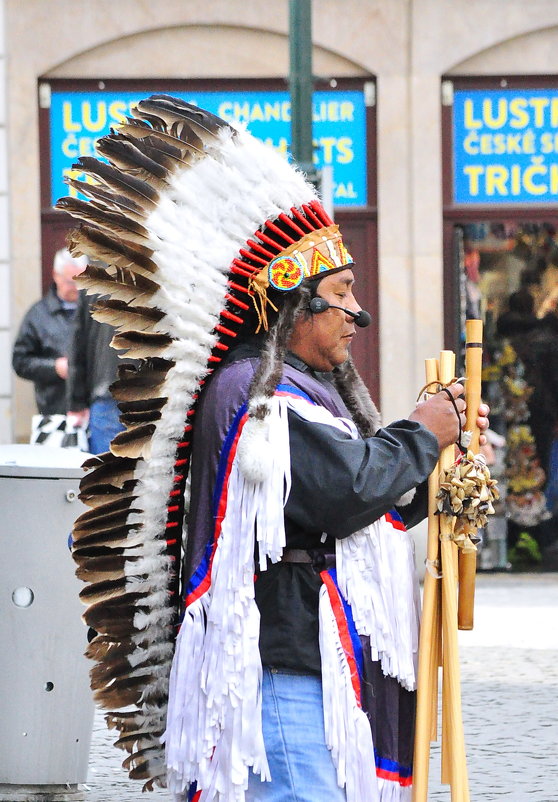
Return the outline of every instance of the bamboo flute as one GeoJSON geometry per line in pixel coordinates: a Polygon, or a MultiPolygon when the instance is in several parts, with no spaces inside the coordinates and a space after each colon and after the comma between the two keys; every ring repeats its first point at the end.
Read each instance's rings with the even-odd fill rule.
{"type": "MultiPolygon", "coordinates": [[[[469,450],[476,454],[479,448],[479,430],[476,424],[478,409],[481,399],[482,348],[483,324],[481,320],[466,320],[465,384],[466,412],[466,430],[473,432],[469,450]]],[[[476,570],[476,552],[460,552],[459,558],[458,629],[463,630],[472,630],[474,623],[474,605],[476,570]]]]}
{"type": "MultiPolygon", "coordinates": [[[[469,797],[461,703],[460,671],[457,632],[457,548],[452,540],[454,517],[440,514],[440,543],[442,574],[442,624],[443,646],[443,676],[442,705],[443,725],[446,735],[442,745],[442,766],[451,787],[451,802],[469,802],[469,797]]],[[[442,351],[440,357],[440,382],[447,385],[453,379],[455,368],[455,355],[449,351],[442,351]]],[[[455,459],[455,446],[449,446],[440,454],[440,467],[442,471],[451,467],[455,459]]]]}
{"type": "MultiPolygon", "coordinates": [[[[413,768],[413,787],[412,798],[413,802],[426,802],[428,789],[430,742],[436,739],[438,686],[437,681],[439,657],[440,629],[439,603],[441,590],[440,582],[433,573],[439,561],[439,518],[436,514],[436,497],[439,487],[439,468],[438,464],[428,479],[428,527],[426,564],[427,568],[424,579],[422,614],[421,621],[417,686],[417,703],[413,768]]],[[[425,373],[427,385],[438,380],[438,365],[436,359],[426,359],[425,364],[425,373]]]]}

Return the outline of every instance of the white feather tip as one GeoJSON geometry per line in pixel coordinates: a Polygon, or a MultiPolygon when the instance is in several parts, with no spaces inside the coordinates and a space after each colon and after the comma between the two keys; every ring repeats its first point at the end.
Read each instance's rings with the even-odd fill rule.
{"type": "MultiPolygon", "coordinates": [[[[260,415],[257,417],[250,415],[243,428],[237,448],[237,456],[239,467],[246,481],[255,484],[259,484],[265,481],[271,475],[272,467],[272,455],[269,442],[269,410],[262,418],[261,413],[262,405],[260,405],[260,415]]],[[[268,402],[264,402],[267,407],[269,408],[268,402]]]]}

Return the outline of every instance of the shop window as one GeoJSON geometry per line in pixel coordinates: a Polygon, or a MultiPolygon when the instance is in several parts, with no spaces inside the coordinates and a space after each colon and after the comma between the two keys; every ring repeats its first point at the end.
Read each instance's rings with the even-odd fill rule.
{"type": "Polygon", "coordinates": [[[555,544],[558,532],[558,227],[555,222],[530,222],[481,219],[453,226],[454,275],[459,276],[458,293],[462,325],[466,317],[481,317],[485,322],[485,342],[483,376],[483,396],[491,406],[494,460],[491,470],[500,483],[501,501],[494,520],[490,522],[486,546],[480,557],[480,566],[488,568],[538,568],[543,562],[545,552],[555,544]]]}

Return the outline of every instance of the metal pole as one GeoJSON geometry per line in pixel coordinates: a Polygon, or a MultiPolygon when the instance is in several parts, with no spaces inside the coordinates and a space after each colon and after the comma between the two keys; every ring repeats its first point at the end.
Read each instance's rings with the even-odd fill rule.
{"type": "Polygon", "coordinates": [[[316,174],[313,162],[312,124],[312,97],[313,87],[312,64],[311,7],[311,0],[290,0],[289,20],[290,72],[289,82],[291,103],[291,152],[294,159],[311,181],[316,174]]]}

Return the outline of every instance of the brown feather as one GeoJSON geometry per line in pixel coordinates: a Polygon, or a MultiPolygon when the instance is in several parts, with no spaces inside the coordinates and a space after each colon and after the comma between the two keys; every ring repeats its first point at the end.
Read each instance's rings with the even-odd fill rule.
{"type": "MultiPolygon", "coordinates": [[[[129,566],[139,559],[139,557],[113,556],[107,557],[87,558],[83,558],[83,564],[78,567],[75,572],[78,579],[93,584],[102,582],[106,580],[120,580],[126,577],[125,566],[129,566]]],[[[78,561],[75,555],[73,555],[77,563],[78,561]]]]}
{"type": "MultiPolygon", "coordinates": [[[[84,462],[82,467],[89,469],[90,468],[112,468],[116,466],[121,467],[125,463],[121,460],[116,458],[108,451],[102,453],[93,455],[89,457],[84,462]]],[[[129,466],[134,465],[130,461],[129,466]]]]}
{"type": "Polygon", "coordinates": [[[102,466],[107,460],[104,458],[111,457],[110,452],[106,452],[102,454],[93,455],[83,462],[82,467],[85,469],[96,468],[102,466]]]}
{"type": "Polygon", "coordinates": [[[80,533],[74,533],[74,543],[80,547],[106,546],[109,547],[126,547],[130,548],[140,540],[139,533],[141,526],[138,524],[131,524],[115,529],[111,529],[84,534],[80,533]]]}
{"type": "Polygon", "coordinates": [[[126,266],[115,265],[115,279],[120,284],[144,295],[149,298],[161,289],[159,283],[144,275],[140,272],[136,272],[135,266],[126,267],[126,266]]]}
{"type": "MultiPolygon", "coordinates": [[[[88,510],[80,515],[74,522],[74,532],[91,532],[96,526],[98,530],[111,528],[115,526],[123,526],[131,513],[140,513],[141,510],[132,508],[129,503],[120,509],[106,510],[102,507],[96,510],[88,510]]],[[[124,500],[128,503],[128,498],[124,500]]]]}
{"type": "MultiPolygon", "coordinates": [[[[156,786],[162,788],[166,788],[166,772],[160,771],[156,774],[154,770],[151,770],[151,777],[148,781],[143,784],[142,788],[142,792],[152,792],[156,786]]],[[[161,757],[158,762],[162,761],[164,754],[163,748],[161,745],[160,749],[161,757]]]]}
{"type": "Polygon", "coordinates": [[[150,134],[156,136],[170,137],[172,142],[176,140],[190,146],[201,159],[205,156],[203,140],[190,125],[183,125],[184,121],[180,119],[180,124],[176,124],[176,117],[168,124],[161,113],[162,105],[154,96],[141,101],[141,109],[137,106],[131,110],[133,117],[127,117],[131,125],[135,119],[139,119],[139,123],[145,125],[145,120],[152,124],[150,134]]]}
{"type": "MultiPolygon", "coordinates": [[[[76,538],[83,534],[94,532],[101,532],[124,526],[128,520],[129,514],[140,513],[140,509],[130,509],[118,510],[102,514],[102,507],[100,513],[93,518],[85,519],[81,516],[75,521],[73,529],[74,537],[76,538]]],[[[89,511],[83,515],[88,515],[89,511]]]]}
{"type": "Polygon", "coordinates": [[[234,135],[234,129],[220,118],[208,112],[181,100],[164,95],[153,95],[148,98],[139,102],[132,112],[135,117],[153,118],[163,121],[172,134],[189,142],[195,134],[205,145],[212,145],[222,129],[227,128],[234,135]]]}
{"type": "Polygon", "coordinates": [[[121,497],[107,501],[101,510],[92,510],[84,512],[78,517],[74,523],[74,526],[85,521],[99,520],[108,514],[123,510],[129,510],[131,503],[136,497],[130,496],[121,497]]]}
{"type": "Polygon", "coordinates": [[[88,585],[80,591],[79,595],[82,602],[88,604],[93,604],[101,602],[114,597],[120,597],[125,591],[127,583],[126,576],[116,580],[106,580],[88,585]]]}
{"type": "Polygon", "coordinates": [[[111,140],[114,142],[117,136],[122,141],[132,143],[145,157],[162,166],[170,173],[180,170],[188,169],[191,165],[192,159],[185,161],[176,147],[171,147],[166,143],[159,139],[159,133],[140,138],[128,135],[127,131],[124,130],[126,124],[118,126],[118,134],[112,135],[111,140]]]}
{"type": "Polygon", "coordinates": [[[83,621],[98,632],[102,634],[110,635],[116,638],[124,638],[132,631],[134,618],[137,611],[133,608],[125,613],[126,615],[120,614],[116,615],[113,611],[109,610],[97,611],[94,616],[90,615],[87,609],[82,616],[83,621]]]}
{"type": "Polygon", "coordinates": [[[155,398],[133,400],[129,401],[123,401],[118,403],[119,410],[123,413],[135,413],[156,411],[160,411],[165,405],[168,399],[163,397],[153,397],[155,398]]]}
{"type": "Polygon", "coordinates": [[[93,660],[99,661],[107,658],[117,660],[130,655],[136,649],[136,643],[129,638],[115,641],[112,637],[104,635],[96,635],[94,639],[89,643],[85,652],[85,656],[93,660]]]}
{"type": "Polygon", "coordinates": [[[115,561],[122,557],[131,560],[136,558],[139,538],[133,536],[124,541],[112,540],[100,538],[97,542],[82,542],[88,539],[84,536],[81,541],[74,543],[72,549],[72,556],[75,561],[76,565],[87,567],[87,561],[95,559],[99,557],[112,557],[115,561]]]}
{"type": "Polygon", "coordinates": [[[137,676],[135,675],[142,672],[145,677],[145,669],[157,665],[151,661],[144,661],[132,667],[126,656],[116,659],[116,657],[109,653],[102,662],[95,665],[90,669],[91,686],[93,690],[99,689],[115,680],[121,680],[127,677],[137,676]]]}
{"type": "Polygon", "coordinates": [[[114,746],[131,753],[136,745],[140,746],[144,742],[151,738],[159,740],[164,731],[164,729],[160,727],[153,727],[138,730],[134,732],[123,735],[114,742],[114,746]]]}
{"type": "Polygon", "coordinates": [[[92,157],[82,156],[74,166],[77,171],[82,172],[100,181],[107,186],[111,188],[118,194],[123,194],[136,202],[146,206],[152,210],[156,207],[159,200],[159,190],[132,174],[122,172],[111,165],[92,157]]]}
{"type": "Polygon", "coordinates": [[[100,138],[96,143],[96,149],[99,154],[124,172],[141,179],[160,191],[165,190],[168,186],[170,178],[169,170],[163,165],[150,158],[134,143],[125,138],[114,134],[100,138]]]}
{"type": "Polygon", "coordinates": [[[144,787],[148,786],[152,779],[152,773],[149,761],[146,760],[138,766],[130,770],[129,771],[129,778],[133,780],[149,780],[146,782],[144,787]]]}
{"type": "MultiPolygon", "coordinates": [[[[124,579],[127,575],[124,568],[108,570],[95,570],[95,568],[91,567],[91,561],[87,561],[87,568],[78,568],[75,573],[76,577],[83,582],[92,583],[99,583],[105,580],[115,581],[124,579]]],[[[92,561],[96,564],[98,561],[92,561]]]]}
{"type": "Polygon", "coordinates": [[[165,315],[161,310],[149,307],[139,307],[131,306],[120,300],[100,299],[92,306],[91,314],[94,319],[102,323],[107,323],[119,329],[129,327],[136,331],[152,331],[155,326],[165,315]]]}
{"type": "Polygon", "coordinates": [[[116,547],[112,548],[106,545],[92,546],[87,546],[79,547],[74,544],[72,551],[72,557],[81,565],[85,559],[106,556],[114,556],[125,555],[127,552],[123,547],[116,547]]]}
{"type": "Polygon", "coordinates": [[[173,136],[167,132],[161,131],[154,133],[153,129],[141,121],[128,117],[128,122],[120,125],[119,130],[130,138],[147,142],[150,147],[154,147],[163,151],[181,162],[181,168],[191,167],[199,157],[204,155],[202,150],[203,144],[196,136],[198,147],[194,142],[190,143],[173,136]]]}
{"type": "Polygon", "coordinates": [[[161,419],[162,415],[160,411],[156,410],[149,410],[145,411],[129,412],[121,414],[120,419],[125,426],[133,427],[145,423],[155,422],[161,419]]]}
{"type": "Polygon", "coordinates": [[[138,305],[142,305],[151,298],[160,288],[158,284],[140,274],[127,269],[115,267],[113,272],[103,268],[90,264],[83,273],[76,277],[81,288],[85,289],[90,293],[105,295],[109,295],[113,298],[138,305]]]}
{"type": "MultiPolygon", "coordinates": [[[[138,728],[144,720],[145,714],[139,710],[127,711],[110,712],[105,715],[105,721],[108,729],[117,729],[122,732],[132,732],[138,728]]],[[[164,717],[164,713],[161,709],[161,716],[164,717]]]]}
{"type": "Polygon", "coordinates": [[[156,428],[155,424],[150,423],[133,427],[118,434],[114,437],[111,443],[111,449],[112,453],[118,456],[131,457],[148,459],[150,455],[151,439],[156,428]]]}
{"type": "Polygon", "coordinates": [[[156,307],[150,306],[145,307],[137,305],[132,306],[120,300],[106,299],[100,299],[95,305],[95,309],[108,309],[112,310],[116,313],[127,313],[134,316],[134,320],[138,317],[144,317],[149,319],[153,322],[158,322],[164,317],[165,313],[156,307]]]}
{"type": "Polygon", "coordinates": [[[73,255],[84,253],[105,263],[131,270],[147,277],[157,272],[157,266],[151,258],[153,250],[138,245],[126,244],[121,240],[113,237],[97,228],[83,224],[71,232],[69,243],[69,248],[73,255]]]}
{"type": "Polygon", "coordinates": [[[120,487],[116,487],[115,485],[99,483],[98,485],[90,485],[86,492],[80,492],[79,499],[90,508],[94,508],[105,505],[110,500],[115,500],[118,498],[128,498],[133,496],[136,484],[136,480],[129,480],[120,487]]]}
{"type": "Polygon", "coordinates": [[[99,456],[103,457],[102,461],[98,456],[87,460],[84,464],[84,468],[94,468],[95,470],[88,473],[81,479],[80,486],[80,492],[87,492],[92,485],[107,484],[122,488],[125,482],[135,479],[136,460],[132,459],[115,457],[110,451],[105,454],[99,456]]]}
{"type": "Polygon", "coordinates": [[[110,526],[123,525],[126,521],[129,514],[136,513],[141,513],[141,509],[132,507],[132,502],[130,498],[114,500],[111,503],[93,510],[88,510],[80,515],[74,523],[74,532],[87,531],[96,526],[105,529],[110,526]]]}
{"type": "Polygon", "coordinates": [[[169,335],[152,332],[128,331],[119,334],[115,334],[111,342],[111,346],[118,350],[125,350],[128,358],[144,359],[157,355],[162,355],[174,340],[169,335]]]}
{"type": "Polygon", "coordinates": [[[111,636],[103,635],[97,635],[88,645],[85,655],[89,658],[98,661],[103,660],[108,657],[111,660],[118,660],[129,657],[135,650],[137,646],[137,638],[132,639],[127,637],[122,639],[115,639],[111,636]]]}
{"type": "Polygon", "coordinates": [[[90,671],[91,685],[92,690],[96,690],[115,682],[116,681],[121,682],[129,678],[143,676],[150,673],[150,669],[154,670],[163,665],[167,661],[163,660],[154,661],[150,658],[132,666],[128,659],[133,651],[119,657],[111,652],[104,657],[103,662],[93,666],[90,671]]]}
{"type": "Polygon", "coordinates": [[[130,556],[130,549],[135,547],[126,548],[119,546],[102,545],[82,546],[74,544],[72,550],[72,557],[78,566],[83,566],[89,559],[96,559],[102,557],[109,557],[116,560],[121,557],[130,556]]]}
{"type": "Polygon", "coordinates": [[[139,704],[144,686],[151,678],[147,675],[142,675],[137,677],[128,677],[114,682],[108,687],[96,689],[93,693],[93,697],[96,702],[104,707],[125,707],[134,704],[139,704]]]}
{"type": "Polygon", "coordinates": [[[57,202],[56,206],[71,215],[87,222],[128,242],[138,244],[151,250],[152,243],[148,233],[144,227],[121,214],[105,211],[95,207],[91,202],[67,196],[57,202]]]}
{"type": "Polygon", "coordinates": [[[141,607],[139,603],[143,599],[145,594],[135,591],[110,598],[103,601],[90,604],[83,614],[83,618],[88,625],[102,635],[109,635],[116,638],[127,638],[134,631],[133,622],[134,618],[139,611],[146,608],[141,607]]]}
{"type": "MultiPolygon", "coordinates": [[[[146,176],[148,180],[153,178],[157,181],[168,182],[171,170],[177,167],[170,154],[163,150],[159,153],[149,153],[148,148],[144,147],[145,141],[130,137],[118,126],[116,130],[112,129],[110,135],[103,136],[96,142],[96,148],[99,153],[126,173],[134,175],[140,172],[146,176]]],[[[151,133],[156,137],[155,131],[151,133]]]]}
{"type": "Polygon", "coordinates": [[[121,194],[117,194],[112,191],[108,191],[99,185],[71,178],[65,178],[67,184],[78,192],[89,198],[96,208],[113,212],[119,214],[124,214],[137,222],[142,223],[152,210],[144,204],[140,204],[126,196],[121,194]]]}
{"type": "MultiPolygon", "coordinates": [[[[118,380],[112,384],[109,388],[114,398],[118,401],[134,401],[151,399],[157,396],[162,397],[161,390],[166,379],[168,370],[175,365],[173,361],[157,358],[150,358],[139,366],[124,363],[118,367],[118,380]]],[[[140,335],[143,337],[148,335],[140,335]]]]}
{"type": "MultiPolygon", "coordinates": [[[[131,767],[135,767],[132,771],[137,772],[145,770],[144,767],[148,768],[149,763],[148,759],[153,757],[154,753],[160,752],[160,744],[155,742],[148,746],[133,752],[129,757],[124,760],[122,764],[123,768],[129,769],[131,767]]],[[[131,771],[129,776],[133,779],[148,778],[152,775],[150,773],[142,774],[137,774],[133,777],[131,771]]]]}

